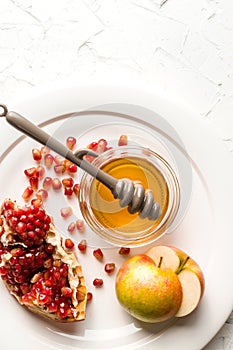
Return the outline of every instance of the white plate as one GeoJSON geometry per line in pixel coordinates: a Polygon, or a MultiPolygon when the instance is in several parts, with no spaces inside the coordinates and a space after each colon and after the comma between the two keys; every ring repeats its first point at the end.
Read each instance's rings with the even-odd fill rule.
{"type": "MultiPolygon", "coordinates": [[[[225,322],[233,307],[233,279],[229,278],[233,264],[232,245],[233,241],[232,234],[233,163],[231,157],[210,127],[192,116],[158,94],[134,88],[114,86],[94,85],[89,86],[81,85],[33,92],[32,96],[9,107],[44,127],[49,132],[64,141],[67,136],[73,135],[79,137],[80,145],[97,138],[116,139],[122,133],[140,134],[137,143],[146,142],[164,152],[177,167],[177,172],[183,187],[182,200],[182,209],[173,231],[162,238],[158,242],[173,244],[188,252],[202,266],[206,279],[206,289],[204,297],[198,309],[188,317],[162,324],[150,325],[137,321],[124,312],[117,302],[114,293],[114,276],[107,276],[103,269],[104,263],[99,263],[92,255],[93,246],[104,246],[105,263],[114,261],[118,268],[125,259],[118,254],[118,249],[105,244],[89,230],[74,237],[77,242],[82,238],[87,238],[89,245],[86,255],[77,254],[83,267],[89,289],[93,292],[93,299],[87,308],[87,316],[84,322],[68,325],[49,322],[32,314],[20,306],[8,293],[1,283],[0,287],[1,303],[0,323],[1,333],[5,335],[0,342],[5,349],[19,348],[39,350],[43,349],[146,349],[201,349],[207,344],[225,322]],[[106,109],[108,113],[99,113],[95,120],[90,112],[77,117],[77,112],[92,108],[96,110],[98,105],[100,110],[106,109]],[[104,277],[104,287],[96,290],[92,285],[93,277],[104,277]],[[75,128],[73,122],[78,121],[79,125],[75,128]],[[132,118],[126,117],[121,116],[130,114],[132,118]],[[146,129],[148,137],[143,137],[146,129]]],[[[4,121],[0,119],[0,150],[0,188],[1,198],[10,197],[21,201],[22,189],[27,185],[22,171],[32,164],[30,149],[37,143],[22,136],[4,121]]],[[[54,217],[58,227],[67,235],[64,220],[60,219],[59,208],[68,203],[58,194],[54,203],[54,198],[48,201],[47,207],[54,217]]],[[[71,202],[75,215],[80,216],[75,202],[71,202]]],[[[141,248],[131,253],[133,254],[146,249],[141,248]]]]}

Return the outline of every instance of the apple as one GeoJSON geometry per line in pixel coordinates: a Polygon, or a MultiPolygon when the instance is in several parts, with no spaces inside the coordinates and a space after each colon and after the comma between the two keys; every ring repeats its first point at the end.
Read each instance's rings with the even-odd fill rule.
{"type": "Polygon", "coordinates": [[[152,323],[165,321],[176,315],[181,306],[183,295],[181,283],[176,273],[170,268],[160,268],[160,264],[156,265],[153,259],[143,253],[129,258],[122,264],[117,273],[115,286],[117,298],[119,302],[126,311],[137,319],[146,322],[152,323]]]}
{"type": "Polygon", "coordinates": [[[183,292],[183,296],[181,305],[175,317],[181,317],[185,316],[189,314],[196,309],[200,302],[204,292],[205,286],[205,281],[203,273],[200,267],[195,260],[188,256],[185,252],[178,248],[173,246],[165,245],[160,245],[150,248],[145,254],[154,260],[157,265],[162,257],[161,269],[166,269],[170,267],[177,275],[181,283],[183,292]]]}

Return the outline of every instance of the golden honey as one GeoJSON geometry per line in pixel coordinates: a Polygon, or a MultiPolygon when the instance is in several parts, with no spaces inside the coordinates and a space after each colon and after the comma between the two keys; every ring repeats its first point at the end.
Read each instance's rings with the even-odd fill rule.
{"type": "Polygon", "coordinates": [[[89,199],[92,212],[98,222],[107,229],[115,229],[119,232],[130,233],[140,232],[149,230],[151,232],[157,227],[163,218],[167,211],[169,199],[169,192],[167,183],[163,175],[157,167],[144,157],[128,156],[127,157],[119,158],[110,160],[100,168],[101,170],[118,179],[127,178],[133,181],[138,181],[143,185],[144,189],[151,189],[155,199],[159,204],[162,212],[161,216],[155,221],[140,218],[140,213],[130,214],[127,207],[121,208],[118,199],[114,199],[112,192],[108,188],[98,181],[94,180],[90,188],[89,199]]]}

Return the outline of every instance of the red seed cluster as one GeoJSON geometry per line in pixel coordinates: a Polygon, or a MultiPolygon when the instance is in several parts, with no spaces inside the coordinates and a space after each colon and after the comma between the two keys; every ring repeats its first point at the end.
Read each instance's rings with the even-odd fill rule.
{"type": "MultiPolygon", "coordinates": [[[[39,247],[27,248],[21,247],[14,248],[12,249],[4,250],[4,253],[9,252],[12,256],[6,264],[0,268],[0,274],[2,275],[2,279],[7,281],[13,288],[15,293],[20,296],[25,293],[25,291],[29,290],[30,281],[35,272],[39,269],[43,267],[47,257],[51,255],[49,247],[47,251],[46,245],[42,245],[39,247]]],[[[3,248],[2,253],[3,255],[3,248]]]]}
{"type": "Polygon", "coordinates": [[[30,205],[19,207],[12,201],[6,200],[3,205],[0,220],[0,236],[6,233],[5,228],[7,224],[12,233],[8,233],[8,245],[4,246],[0,242],[0,263],[5,255],[4,265],[0,266],[0,273],[1,277],[7,284],[12,293],[16,295],[27,305],[39,305],[48,312],[56,314],[55,317],[61,319],[73,317],[72,310],[73,306],[72,301],[72,296],[73,292],[69,285],[68,274],[68,266],[60,260],[54,260],[55,247],[51,244],[46,242],[45,238],[50,226],[51,219],[44,210],[36,206],[30,205]]]}
{"type": "Polygon", "coordinates": [[[44,210],[34,205],[26,206],[19,208],[15,208],[12,202],[8,202],[4,202],[3,215],[12,231],[17,233],[17,237],[13,238],[18,242],[22,242],[29,247],[33,245],[37,246],[41,245],[45,237],[47,232],[50,228],[50,224],[51,220],[44,210]]]}
{"type": "Polygon", "coordinates": [[[65,263],[60,263],[54,266],[54,265],[45,271],[38,275],[38,279],[33,283],[31,288],[29,292],[25,293],[22,297],[22,301],[27,304],[32,304],[36,303],[46,309],[51,313],[56,313],[60,319],[63,319],[72,316],[72,291],[70,287],[68,287],[68,267],[65,263]]]}

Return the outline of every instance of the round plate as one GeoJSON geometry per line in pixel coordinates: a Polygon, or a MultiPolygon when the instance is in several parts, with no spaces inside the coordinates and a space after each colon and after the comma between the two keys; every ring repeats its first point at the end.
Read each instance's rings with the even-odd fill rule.
{"type": "MultiPolygon", "coordinates": [[[[206,288],[204,296],[197,310],[187,317],[159,324],[147,324],[136,320],[124,312],[116,300],[114,289],[115,274],[108,277],[104,271],[104,263],[115,262],[117,267],[126,259],[118,254],[118,248],[105,243],[86,226],[85,233],[75,233],[73,239],[77,242],[85,238],[89,242],[86,254],[77,253],[79,261],[82,264],[88,288],[93,294],[93,300],[88,304],[86,321],[72,324],[62,324],[50,322],[34,315],[18,304],[1,283],[0,288],[1,302],[0,325],[5,336],[2,340],[4,348],[15,345],[30,349],[32,343],[35,350],[44,349],[152,349],[195,349],[203,348],[219,330],[232,310],[233,281],[229,277],[233,260],[231,249],[233,239],[231,234],[232,224],[233,168],[232,159],[210,126],[195,118],[188,112],[181,109],[157,93],[128,87],[97,85],[81,85],[33,92],[31,96],[8,107],[32,120],[54,136],[64,142],[67,136],[75,136],[78,140],[78,146],[82,147],[101,138],[115,142],[121,134],[128,134],[131,139],[140,144],[155,148],[168,157],[176,169],[182,187],[182,199],[180,212],[176,224],[169,233],[162,237],[157,243],[172,244],[184,250],[197,261],[202,268],[206,279],[206,288]],[[92,255],[93,248],[99,246],[103,248],[105,258],[103,263],[98,262],[92,255]],[[97,289],[93,288],[92,281],[96,277],[104,278],[104,287],[97,289]]],[[[1,198],[9,197],[22,203],[21,194],[27,183],[22,170],[33,165],[30,149],[39,144],[21,135],[3,120],[0,120],[1,125],[0,154],[0,188],[1,198]]],[[[62,206],[72,205],[74,219],[81,215],[75,200],[68,200],[58,193],[52,193],[46,203],[46,208],[54,218],[55,223],[64,236],[68,236],[67,229],[68,222],[62,219],[59,212],[62,206]]],[[[147,247],[131,249],[131,255],[145,251],[147,247]]]]}

